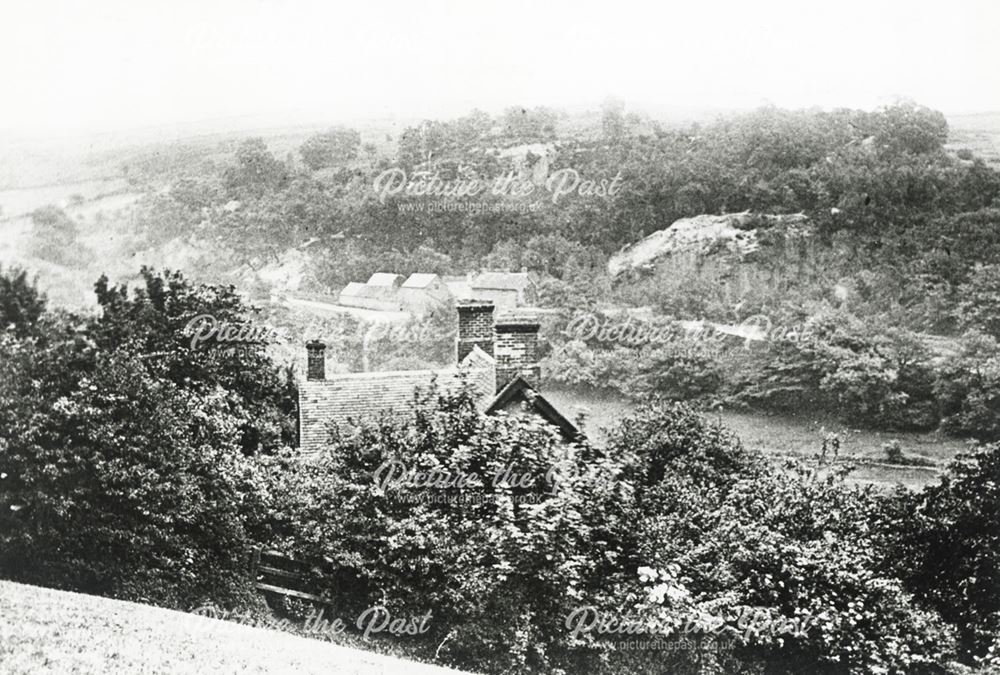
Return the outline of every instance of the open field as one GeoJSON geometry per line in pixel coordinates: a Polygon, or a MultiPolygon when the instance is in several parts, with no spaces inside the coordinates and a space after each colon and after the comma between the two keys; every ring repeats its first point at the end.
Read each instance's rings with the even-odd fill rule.
{"type": "MultiPolygon", "coordinates": [[[[705,413],[706,417],[719,420],[739,437],[746,446],[776,457],[795,457],[810,460],[819,454],[824,433],[831,432],[839,434],[842,441],[839,460],[850,459],[860,463],[850,477],[850,482],[871,483],[888,486],[900,484],[913,488],[935,482],[946,463],[966,447],[965,441],[935,433],[883,432],[853,429],[836,421],[721,410],[705,413]],[[905,457],[923,460],[936,465],[931,467],[885,465],[882,444],[894,439],[899,440],[905,457]]],[[[570,417],[574,417],[582,405],[589,412],[586,430],[589,437],[599,444],[604,442],[605,435],[600,429],[609,427],[635,410],[636,404],[623,398],[600,392],[585,392],[563,389],[545,388],[545,396],[570,417]]]]}
{"type": "Polygon", "coordinates": [[[1000,112],[991,112],[948,116],[949,132],[948,147],[956,150],[964,148],[971,150],[974,154],[982,157],[990,164],[995,167],[1000,167],[1000,112]]]}
{"type": "Polygon", "coordinates": [[[109,196],[125,192],[128,187],[124,180],[118,179],[95,180],[21,188],[0,189],[0,214],[5,218],[23,216],[40,207],[48,205],[54,205],[65,209],[73,203],[96,202],[95,206],[101,206],[100,202],[109,196]]]}
{"type": "Polygon", "coordinates": [[[351,675],[402,673],[409,675],[442,675],[459,672],[280,632],[155,607],[80,594],[0,581],[0,672],[11,675],[46,673],[102,674],[107,673],[303,673],[351,675]]]}

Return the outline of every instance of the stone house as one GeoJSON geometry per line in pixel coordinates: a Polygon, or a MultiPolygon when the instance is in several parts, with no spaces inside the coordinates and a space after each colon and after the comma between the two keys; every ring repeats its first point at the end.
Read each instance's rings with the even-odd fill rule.
{"type": "Polygon", "coordinates": [[[453,297],[448,287],[438,275],[425,273],[414,273],[404,280],[402,275],[384,272],[376,272],[365,283],[351,282],[339,293],[338,302],[342,306],[385,311],[405,311],[417,316],[423,316],[449,307],[453,297]]]}
{"type": "Polygon", "coordinates": [[[374,310],[389,311],[399,311],[403,309],[398,289],[390,286],[365,284],[357,282],[350,282],[341,291],[338,297],[338,303],[343,306],[374,310]]]}
{"type": "Polygon", "coordinates": [[[449,307],[453,300],[453,296],[449,288],[437,274],[423,273],[414,273],[409,276],[399,289],[399,295],[403,309],[421,317],[449,307]]]}
{"type": "Polygon", "coordinates": [[[475,277],[470,284],[471,293],[474,297],[491,300],[498,308],[507,309],[534,305],[537,301],[537,288],[527,271],[521,272],[484,272],[475,277]]]}
{"type": "Polygon", "coordinates": [[[404,281],[403,275],[393,273],[381,272],[377,272],[372,274],[366,283],[369,286],[390,288],[393,289],[398,289],[403,285],[404,281]]]}
{"type": "Polygon", "coordinates": [[[502,411],[512,414],[537,416],[556,427],[567,441],[579,438],[581,431],[541,394],[539,387],[540,372],[537,356],[539,322],[528,316],[504,316],[494,321],[494,305],[491,301],[465,300],[457,303],[458,331],[455,365],[443,369],[340,374],[327,378],[324,343],[315,341],[307,343],[307,377],[299,386],[299,446],[304,453],[315,453],[325,445],[329,424],[355,425],[365,419],[378,420],[393,415],[405,415],[412,408],[415,395],[433,384],[443,391],[456,391],[463,386],[468,386],[480,411],[490,415],[502,411]]]}

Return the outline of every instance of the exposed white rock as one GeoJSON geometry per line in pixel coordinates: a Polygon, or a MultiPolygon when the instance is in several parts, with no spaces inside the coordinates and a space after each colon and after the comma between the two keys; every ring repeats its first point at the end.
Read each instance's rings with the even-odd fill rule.
{"type": "Polygon", "coordinates": [[[757,232],[752,226],[765,227],[777,225],[797,225],[806,221],[805,214],[779,215],[768,215],[754,214],[747,212],[717,215],[701,215],[677,220],[667,228],[653,233],[634,244],[624,247],[608,261],[608,273],[613,277],[627,270],[649,268],[659,260],[675,252],[695,252],[704,253],[723,242],[728,249],[740,254],[745,254],[758,249],[757,232]]]}

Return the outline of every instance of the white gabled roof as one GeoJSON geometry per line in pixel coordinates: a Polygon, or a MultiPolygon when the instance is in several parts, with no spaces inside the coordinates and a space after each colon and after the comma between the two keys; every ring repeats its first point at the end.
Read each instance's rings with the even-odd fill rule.
{"type": "Polygon", "coordinates": [[[388,287],[399,287],[403,281],[402,275],[393,273],[377,272],[372,275],[365,284],[369,286],[388,287]]]}
{"type": "Polygon", "coordinates": [[[438,279],[438,275],[431,273],[412,273],[402,286],[404,288],[425,288],[431,285],[434,281],[438,279]]]}

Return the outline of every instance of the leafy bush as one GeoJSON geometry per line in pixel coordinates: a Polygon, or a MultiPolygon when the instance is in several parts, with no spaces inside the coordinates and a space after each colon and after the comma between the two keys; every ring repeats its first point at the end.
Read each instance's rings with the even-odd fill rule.
{"type": "Polygon", "coordinates": [[[725,382],[725,371],[714,346],[703,341],[691,340],[682,340],[667,343],[637,357],[640,362],[637,380],[634,386],[638,394],[654,394],[669,400],[690,401],[718,394],[725,382]]]}
{"type": "MultiPolygon", "coordinates": [[[[664,626],[721,626],[734,651],[712,656],[716,672],[797,672],[806,667],[826,673],[939,672],[955,653],[954,632],[933,609],[919,608],[899,578],[887,572],[889,548],[880,528],[895,504],[866,489],[847,487],[837,475],[822,479],[796,464],[775,470],[719,425],[709,423],[682,404],[648,406],[610,432],[607,450],[560,445],[553,431],[530,420],[482,417],[466,396],[423,399],[412,419],[331,430],[331,446],[314,463],[271,457],[268,472],[276,478],[270,526],[277,545],[300,558],[335,568],[326,591],[343,607],[360,608],[377,601],[402,614],[432,613],[434,629],[427,639],[446,663],[493,672],[651,672],[667,667],[673,672],[704,672],[703,651],[627,653],[602,634],[572,635],[565,622],[572,612],[588,606],[608,617],[635,617],[664,626]],[[466,485],[422,489],[451,499],[418,501],[422,488],[405,485],[383,490],[376,478],[383,463],[394,459],[415,470],[472,477],[466,485]],[[494,484],[492,477],[508,468],[530,480],[516,486],[494,484]],[[803,627],[796,632],[766,630],[773,623],[803,627]],[[559,467],[555,484],[542,478],[554,464],[559,467]],[[533,495],[542,497],[530,506],[518,498],[533,495]]],[[[677,633],[629,637],[681,638],[677,633]]]]}
{"type": "Polygon", "coordinates": [[[819,355],[819,344],[810,340],[795,342],[781,340],[769,342],[762,347],[755,347],[744,351],[742,367],[734,368],[731,375],[731,399],[736,403],[767,410],[791,411],[821,408],[828,404],[820,386],[824,373],[819,355]]]}
{"type": "Polygon", "coordinates": [[[728,485],[743,475],[758,475],[763,469],[763,459],[758,453],[745,450],[737,437],[720,424],[710,422],[684,403],[666,403],[653,406],[645,406],[610,430],[608,440],[609,454],[622,455],[624,467],[623,477],[650,489],[670,475],[680,475],[709,487],[728,485]]]}
{"type": "Polygon", "coordinates": [[[936,393],[941,402],[944,429],[952,433],[971,436],[982,441],[1000,440],[1000,346],[997,341],[989,336],[973,332],[963,340],[961,351],[947,360],[942,366],[935,388],[936,393]]]}
{"type": "Polygon", "coordinates": [[[972,270],[969,281],[958,288],[958,293],[961,300],[959,306],[960,314],[966,327],[976,328],[1000,339],[1000,269],[1000,264],[978,265],[972,270]]]}
{"type": "Polygon", "coordinates": [[[32,252],[35,256],[53,263],[74,267],[83,267],[89,263],[92,253],[78,241],[80,233],[75,222],[58,207],[50,205],[34,210],[31,215],[33,240],[32,252]]]}
{"type": "Polygon", "coordinates": [[[238,442],[245,453],[270,452],[295,442],[297,398],[290,371],[280,369],[272,362],[264,342],[243,343],[238,351],[227,349],[225,343],[192,344],[191,323],[196,317],[211,316],[221,325],[225,322],[237,327],[253,325],[254,309],[248,306],[232,287],[192,283],[179,272],[157,272],[144,266],[141,271],[142,285],[131,289],[126,285],[111,285],[103,275],[94,286],[102,314],[91,322],[89,334],[101,351],[128,351],[140,357],[155,377],[168,379],[184,389],[204,395],[220,388],[226,392],[232,417],[238,419],[238,442]]]}
{"type": "Polygon", "coordinates": [[[812,317],[796,339],[772,342],[755,354],[734,390],[733,397],[739,401],[762,407],[797,408],[809,407],[835,411],[846,419],[879,428],[898,429],[931,429],[939,423],[939,411],[934,392],[935,377],[929,351],[915,334],[898,328],[885,329],[872,321],[866,322],[844,312],[824,312],[812,317]]]}
{"type": "Polygon", "coordinates": [[[300,153],[305,164],[313,171],[353,159],[357,154],[361,141],[360,133],[353,129],[341,127],[331,129],[323,133],[312,135],[300,146],[300,153]]]}
{"type": "Polygon", "coordinates": [[[38,289],[36,280],[28,281],[27,271],[15,267],[5,272],[0,265],[0,331],[12,328],[16,336],[22,338],[36,333],[36,326],[46,308],[46,298],[38,289]]]}
{"type": "MultiPolygon", "coordinates": [[[[820,479],[813,471],[793,463],[781,469],[770,467],[759,454],[747,451],[722,427],[708,423],[684,405],[650,407],[627,419],[609,437],[609,454],[622,459],[621,475],[633,489],[616,523],[627,526],[620,536],[623,563],[615,573],[608,572],[600,591],[592,588],[591,603],[613,614],[632,614],[660,625],[706,627],[720,621],[719,641],[734,640],[735,652],[716,662],[717,672],[799,672],[804,668],[830,673],[935,672],[954,655],[953,630],[934,612],[918,607],[899,579],[885,573],[885,549],[873,524],[881,522],[883,503],[872,490],[847,487],[839,474],[820,479]],[[779,622],[806,622],[801,634],[771,633],[745,619],[751,615],[779,622]],[[637,584],[633,570],[638,568],[642,577],[637,584]]],[[[619,657],[596,637],[586,644],[610,663],[620,663],[619,657]]],[[[658,659],[654,654],[633,668],[652,670],[658,659]]]]}
{"type": "MultiPolygon", "coordinates": [[[[178,274],[159,275],[143,269],[145,287],[132,293],[99,280],[96,291],[104,313],[96,317],[41,313],[23,339],[14,331],[0,333],[0,538],[0,574],[25,581],[184,608],[201,600],[232,605],[254,602],[247,566],[267,488],[251,454],[276,450],[289,423],[286,405],[293,394],[259,344],[236,356],[217,349],[193,348],[183,330],[190,317],[213,313],[219,320],[241,320],[245,309],[232,289],[191,285],[178,274]]],[[[15,297],[25,294],[14,284],[15,297]]],[[[0,296],[0,307],[11,304],[0,296]]]]}
{"type": "Polygon", "coordinates": [[[570,386],[591,387],[597,389],[609,389],[628,394],[632,392],[633,383],[638,375],[639,363],[635,349],[620,346],[609,349],[592,349],[582,340],[572,340],[555,346],[551,354],[543,361],[542,368],[548,381],[570,386]]]}
{"type": "Polygon", "coordinates": [[[42,351],[11,343],[4,344],[6,372],[0,383],[0,478],[0,575],[22,581],[180,608],[204,601],[244,605],[254,600],[246,563],[252,546],[249,530],[260,503],[262,484],[257,470],[235,445],[236,431],[224,396],[217,392],[199,396],[184,392],[170,382],[152,378],[139,360],[122,354],[95,355],[86,346],[69,341],[42,351]],[[66,368],[77,384],[60,395],[59,369],[66,368]],[[80,361],[90,362],[93,367],[80,370],[80,361]]]}
{"type": "Polygon", "coordinates": [[[883,573],[880,549],[873,547],[868,525],[872,518],[874,500],[862,491],[847,488],[837,480],[819,480],[807,470],[795,468],[761,477],[740,479],[716,499],[691,500],[683,483],[664,484],[671,509],[664,514],[648,515],[637,524],[641,532],[656,532],[659,536],[646,538],[644,552],[649,568],[675,570],[666,593],[650,594],[640,606],[647,616],[703,623],[706,615],[724,617],[741,662],[762,665],[764,672],[800,672],[803,668],[826,673],[936,672],[954,653],[953,631],[936,613],[918,608],[899,580],[883,573]],[[773,622],[801,625],[801,633],[752,631],[753,624],[739,622],[750,613],[773,622]]]}
{"type": "Polygon", "coordinates": [[[937,425],[938,417],[933,395],[933,372],[929,363],[929,352],[915,335],[901,329],[881,330],[855,322],[846,322],[827,338],[821,349],[825,372],[820,388],[831,394],[845,416],[876,426],[893,429],[929,429],[937,425]]]}
{"type": "Polygon", "coordinates": [[[900,442],[894,439],[886,443],[882,444],[882,449],[886,456],[886,460],[890,463],[900,464],[903,463],[904,457],[903,451],[900,442]]]}
{"type": "Polygon", "coordinates": [[[334,566],[327,591],[342,605],[356,609],[382,603],[395,614],[422,615],[432,611],[430,639],[440,645],[439,658],[453,664],[496,671],[547,672],[553,647],[563,638],[551,617],[561,616],[592,568],[585,545],[592,524],[603,512],[593,491],[568,480],[556,491],[546,477],[555,465],[577,466],[579,449],[562,445],[557,430],[538,422],[479,415],[469,394],[438,397],[430,392],[409,421],[388,420],[347,430],[333,429],[330,447],[314,462],[267,459],[274,481],[272,526],[274,545],[305,560],[334,566]],[[409,470],[467,477],[466,484],[444,488],[381,485],[379,469],[392,461],[409,470]],[[493,480],[508,471],[521,479],[493,480]]]}
{"type": "Polygon", "coordinates": [[[887,510],[881,528],[888,540],[893,570],[920,601],[933,608],[956,627],[964,659],[971,665],[979,658],[988,658],[1000,632],[1000,443],[980,446],[957,458],[940,484],[930,486],[915,494],[903,492],[896,497],[896,509],[887,510]]]}

